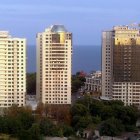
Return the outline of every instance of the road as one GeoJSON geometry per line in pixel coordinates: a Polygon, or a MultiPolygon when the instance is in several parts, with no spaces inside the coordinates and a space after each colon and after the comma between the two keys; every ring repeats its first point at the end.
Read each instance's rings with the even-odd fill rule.
{"type": "Polygon", "coordinates": [[[72,100],[72,104],[73,104],[79,99],[83,98],[83,96],[79,93],[81,92],[74,92],[76,93],[72,93],[72,98],[71,96],[72,100]]]}

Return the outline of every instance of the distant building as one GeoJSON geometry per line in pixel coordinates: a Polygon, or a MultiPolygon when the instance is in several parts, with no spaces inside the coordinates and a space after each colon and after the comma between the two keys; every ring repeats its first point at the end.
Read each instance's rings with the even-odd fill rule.
{"type": "Polygon", "coordinates": [[[94,71],[89,74],[91,75],[86,76],[85,79],[86,79],[85,86],[85,90],[87,91],[94,92],[92,93],[97,92],[101,92],[101,71],[94,71]]]}
{"type": "Polygon", "coordinates": [[[104,31],[102,34],[102,96],[109,97],[107,98],[112,98],[115,100],[119,100],[123,101],[126,105],[132,105],[132,104],[136,105],[140,105],[140,57],[140,30],[137,28],[126,26],[115,26],[112,30],[108,31],[104,31]]]}
{"type": "Polygon", "coordinates": [[[72,34],[66,30],[66,28],[62,25],[53,25],[45,30],[44,32],[40,33],[37,34],[37,99],[41,102],[49,104],[71,104],[71,75],[72,55],[72,34]]]}
{"type": "Polygon", "coordinates": [[[36,99],[36,95],[26,95],[26,105],[31,107],[33,111],[37,109],[37,107],[38,103],[36,99]]]}
{"type": "Polygon", "coordinates": [[[25,105],[26,84],[26,39],[18,38],[12,38],[7,31],[0,31],[0,107],[4,107],[4,108],[12,106],[13,104],[17,104],[20,107],[25,105]]]}

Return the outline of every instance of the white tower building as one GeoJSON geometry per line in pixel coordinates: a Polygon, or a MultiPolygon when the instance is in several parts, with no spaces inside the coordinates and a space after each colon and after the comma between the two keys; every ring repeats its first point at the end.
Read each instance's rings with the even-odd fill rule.
{"type": "Polygon", "coordinates": [[[25,105],[26,84],[26,39],[16,38],[12,38],[7,31],[0,31],[0,107],[5,107],[3,108],[9,107],[14,104],[16,104],[20,107],[25,105]]]}
{"type": "Polygon", "coordinates": [[[66,30],[64,26],[62,25],[53,25],[45,30],[44,32],[40,33],[37,34],[37,90],[36,88],[37,94],[37,99],[41,102],[49,104],[71,104],[71,75],[72,55],[72,34],[66,30]]]}

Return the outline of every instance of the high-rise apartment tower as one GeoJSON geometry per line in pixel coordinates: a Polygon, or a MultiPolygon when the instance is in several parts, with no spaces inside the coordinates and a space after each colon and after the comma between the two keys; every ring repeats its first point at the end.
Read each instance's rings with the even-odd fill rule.
{"type": "Polygon", "coordinates": [[[26,39],[16,38],[12,38],[7,31],[0,31],[0,107],[5,107],[3,108],[9,107],[14,104],[16,104],[19,106],[24,106],[25,104],[26,85],[26,39]]]}
{"type": "Polygon", "coordinates": [[[44,32],[40,33],[37,34],[37,91],[36,89],[37,94],[37,98],[40,102],[50,104],[71,104],[71,70],[72,58],[71,60],[72,52],[72,34],[66,30],[66,28],[62,25],[53,25],[45,30],[44,32]]]}
{"type": "Polygon", "coordinates": [[[102,96],[108,97],[113,99],[115,100],[119,100],[123,101],[126,105],[132,105],[132,104],[136,105],[140,105],[140,31],[138,27],[120,26],[116,26],[110,31],[104,31],[102,34],[102,96]]]}

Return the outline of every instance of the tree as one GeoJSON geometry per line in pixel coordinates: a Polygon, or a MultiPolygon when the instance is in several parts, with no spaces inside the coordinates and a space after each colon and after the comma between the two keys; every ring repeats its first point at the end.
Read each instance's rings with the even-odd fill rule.
{"type": "Polygon", "coordinates": [[[101,117],[97,116],[93,116],[92,119],[93,123],[96,124],[100,124],[101,122],[101,117]]]}
{"type": "Polygon", "coordinates": [[[35,121],[34,117],[30,111],[28,112],[29,111],[24,108],[22,108],[19,112],[18,116],[17,114],[17,119],[21,122],[22,126],[22,128],[27,129],[29,129],[35,121]]]}
{"type": "Polygon", "coordinates": [[[103,107],[102,106],[101,112],[101,116],[102,120],[105,120],[110,118],[113,117],[114,113],[113,115],[113,111],[111,107],[112,106],[107,105],[103,107]]]}
{"type": "Polygon", "coordinates": [[[123,124],[128,125],[135,125],[136,122],[139,116],[139,112],[138,109],[132,106],[127,106],[113,105],[112,108],[115,119],[116,118],[122,121],[123,124]]]}
{"type": "Polygon", "coordinates": [[[1,117],[0,120],[0,132],[3,133],[9,133],[8,122],[8,118],[4,116],[5,117],[1,117]]]}
{"type": "Polygon", "coordinates": [[[113,118],[111,118],[107,120],[102,123],[99,130],[100,131],[100,135],[115,136],[120,135],[120,133],[124,131],[124,126],[120,120],[113,118]]]}
{"type": "Polygon", "coordinates": [[[124,102],[123,102],[120,100],[112,100],[108,102],[109,105],[114,106],[115,105],[120,106],[124,106],[124,102]]]}
{"type": "Polygon", "coordinates": [[[63,131],[61,127],[54,125],[54,126],[51,131],[50,135],[56,137],[63,137],[63,131]]]}
{"type": "Polygon", "coordinates": [[[76,101],[76,103],[82,104],[88,108],[89,110],[90,105],[94,102],[96,102],[96,100],[92,99],[91,96],[87,95],[85,95],[84,98],[81,99],[76,101]]]}
{"type": "Polygon", "coordinates": [[[40,104],[39,102],[35,111],[36,115],[40,116],[39,117],[39,120],[42,116],[43,118],[45,114],[46,117],[46,109],[44,108],[46,108],[44,104],[40,102],[40,104]]]}
{"type": "Polygon", "coordinates": [[[128,122],[130,125],[135,125],[136,122],[139,116],[139,111],[136,107],[132,106],[126,106],[125,108],[126,112],[126,116],[128,116],[129,117],[127,121],[123,122],[126,123],[128,122]]]}
{"type": "Polygon", "coordinates": [[[82,116],[74,115],[72,119],[72,127],[75,128],[75,126],[79,121],[81,117],[82,116]]]}
{"type": "Polygon", "coordinates": [[[14,120],[14,119],[18,121],[18,123],[19,121],[23,129],[27,129],[26,130],[30,128],[34,122],[35,120],[34,121],[34,116],[32,115],[32,111],[30,107],[18,107],[17,105],[13,105],[13,106],[9,108],[5,111],[5,115],[7,119],[9,118],[14,120]]]}
{"type": "Polygon", "coordinates": [[[71,111],[71,112],[73,116],[76,115],[85,116],[88,112],[88,111],[87,107],[81,104],[76,103],[76,104],[72,106],[71,111]]]}
{"type": "Polygon", "coordinates": [[[61,124],[63,125],[61,126],[63,130],[63,134],[65,137],[72,136],[74,133],[73,128],[70,126],[65,124],[61,124]]]}
{"type": "Polygon", "coordinates": [[[21,140],[32,140],[32,137],[29,130],[23,130],[25,129],[21,130],[19,134],[18,133],[18,138],[21,140]]]}
{"type": "Polygon", "coordinates": [[[85,81],[86,81],[85,77],[85,73],[83,72],[77,72],[76,75],[72,75],[72,93],[79,91],[77,90],[81,88],[81,86],[83,86],[85,81]]]}
{"type": "Polygon", "coordinates": [[[91,115],[96,116],[100,116],[101,117],[102,112],[103,114],[103,108],[106,106],[102,103],[104,102],[98,101],[93,101],[91,105],[90,106],[90,111],[91,115]]]}
{"type": "Polygon", "coordinates": [[[75,127],[76,130],[83,129],[88,127],[88,125],[91,125],[93,123],[92,118],[91,116],[87,115],[88,116],[83,116],[79,118],[78,122],[76,123],[74,127],[75,127]]]}
{"type": "Polygon", "coordinates": [[[12,118],[9,117],[8,116],[7,121],[8,134],[10,134],[14,136],[17,136],[20,132],[22,129],[22,125],[20,121],[21,120],[19,120],[16,118],[12,118]]]}
{"type": "Polygon", "coordinates": [[[31,137],[32,140],[40,140],[41,138],[39,125],[36,123],[35,122],[29,130],[31,137]]]}
{"type": "Polygon", "coordinates": [[[40,130],[41,134],[45,135],[46,136],[50,136],[51,132],[54,128],[54,123],[53,125],[52,121],[48,120],[50,119],[44,118],[40,121],[40,130]]]}
{"type": "Polygon", "coordinates": [[[56,121],[60,123],[61,122],[65,123],[66,124],[71,124],[71,111],[70,113],[71,106],[69,105],[46,105],[45,109],[46,111],[44,112],[48,113],[46,115],[51,118],[52,118],[56,121]]]}

